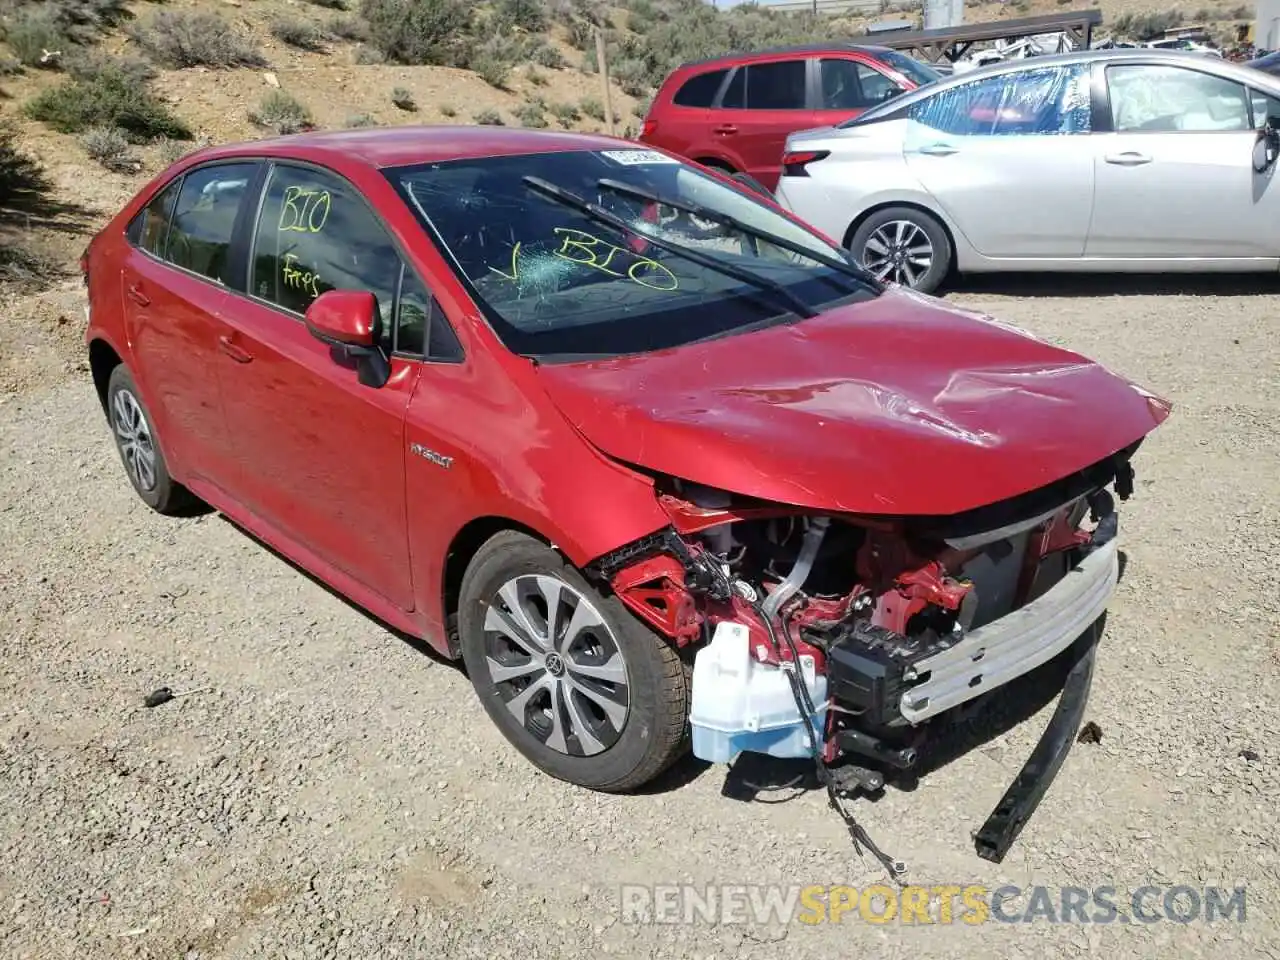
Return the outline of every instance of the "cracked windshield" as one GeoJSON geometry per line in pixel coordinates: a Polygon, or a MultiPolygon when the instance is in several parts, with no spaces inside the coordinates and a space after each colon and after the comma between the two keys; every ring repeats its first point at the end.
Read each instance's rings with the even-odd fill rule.
{"type": "Polygon", "coordinates": [[[830,305],[875,296],[873,284],[859,276],[842,252],[743,193],[661,153],[640,148],[499,157],[437,163],[389,171],[388,175],[417,215],[449,253],[500,337],[512,351],[546,360],[619,355],[668,348],[816,313],[830,305]],[[800,254],[810,250],[827,264],[800,254]]]}

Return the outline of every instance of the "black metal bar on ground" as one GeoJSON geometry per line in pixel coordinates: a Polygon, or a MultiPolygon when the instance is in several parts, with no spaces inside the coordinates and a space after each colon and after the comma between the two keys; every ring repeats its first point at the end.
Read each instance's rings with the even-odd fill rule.
{"type": "Polygon", "coordinates": [[[1072,647],[1076,660],[1067,676],[1056,710],[1030,757],[975,837],[975,848],[979,857],[997,864],[1001,862],[1027,822],[1035,811],[1062,766],[1079,730],[1088,701],[1099,634],[1096,622],[1072,647]]]}

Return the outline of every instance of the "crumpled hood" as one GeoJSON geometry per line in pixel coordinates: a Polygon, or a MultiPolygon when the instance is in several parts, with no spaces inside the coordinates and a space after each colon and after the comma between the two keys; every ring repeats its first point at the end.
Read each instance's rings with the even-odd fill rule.
{"type": "Polygon", "coordinates": [[[801,322],[640,356],[538,367],[538,374],[553,401],[590,442],[617,459],[691,481],[766,500],[825,510],[877,514],[950,514],[993,503],[1045,485],[1092,464],[1148,434],[1168,415],[1168,405],[1094,362],[982,315],[958,309],[931,297],[896,288],[873,300],[842,307],[801,322]]]}

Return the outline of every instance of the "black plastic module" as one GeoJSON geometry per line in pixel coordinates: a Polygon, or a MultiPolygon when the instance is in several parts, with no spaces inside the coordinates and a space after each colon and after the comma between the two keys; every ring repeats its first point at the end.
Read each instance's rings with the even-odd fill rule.
{"type": "Polygon", "coordinates": [[[952,645],[950,639],[943,640],[929,634],[908,639],[893,631],[860,620],[842,625],[833,635],[827,650],[828,693],[842,706],[860,712],[860,723],[882,728],[902,720],[899,705],[904,691],[925,679],[924,675],[908,680],[907,673],[915,664],[952,645]]]}

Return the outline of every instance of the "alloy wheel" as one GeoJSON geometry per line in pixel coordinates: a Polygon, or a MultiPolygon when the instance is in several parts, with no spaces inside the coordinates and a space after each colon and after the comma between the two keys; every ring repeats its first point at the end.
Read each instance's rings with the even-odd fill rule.
{"type": "Polygon", "coordinates": [[[925,230],[910,220],[892,220],[881,225],[867,238],[862,254],[863,266],[881,281],[890,281],[914,288],[933,266],[934,248],[925,230]]]}
{"type": "Polygon", "coordinates": [[[605,619],[586,596],[559,578],[530,573],[506,581],[489,604],[484,621],[486,666],[503,704],[534,738],[549,748],[571,756],[594,756],[610,748],[618,741],[629,715],[629,686],[627,664],[605,619]]]}
{"type": "Polygon", "coordinates": [[[153,438],[144,413],[134,394],[125,388],[116,391],[112,405],[112,423],[117,443],[129,475],[140,491],[149,492],[155,488],[157,480],[156,453],[153,438]]]}

